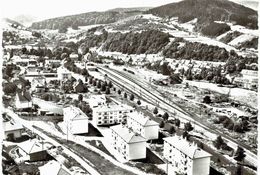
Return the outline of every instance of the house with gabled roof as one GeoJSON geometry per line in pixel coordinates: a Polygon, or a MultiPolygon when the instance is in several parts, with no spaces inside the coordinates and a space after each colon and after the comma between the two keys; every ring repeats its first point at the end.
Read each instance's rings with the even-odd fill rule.
{"type": "Polygon", "coordinates": [[[51,157],[48,153],[48,149],[50,149],[52,145],[52,144],[43,140],[39,140],[35,138],[36,139],[31,139],[17,144],[17,146],[12,149],[9,153],[16,163],[18,163],[26,161],[32,161],[32,162],[36,161],[40,161],[47,160],[51,159],[51,157]]]}
{"type": "Polygon", "coordinates": [[[5,139],[9,140],[13,141],[11,140],[16,140],[16,139],[21,137],[24,130],[24,129],[23,125],[17,122],[15,122],[11,120],[3,122],[3,127],[4,131],[5,139]]]}
{"type": "Polygon", "coordinates": [[[70,175],[72,174],[69,169],[68,170],[65,166],[58,162],[54,160],[53,160],[51,161],[50,161],[46,164],[42,166],[39,167],[40,175],[70,175]]]}
{"type": "Polygon", "coordinates": [[[25,109],[32,108],[32,99],[31,95],[28,91],[24,90],[20,91],[22,92],[17,92],[15,101],[15,105],[17,109],[25,109]]]}
{"type": "Polygon", "coordinates": [[[127,160],[133,160],[142,159],[146,158],[146,139],[140,135],[134,132],[125,126],[121,125],[118,125],[110,127],[111,131],[111,136],[112,146],[120,156],[127,160]]]}
{"type": "Polygon", "coordinates": [[[164,157],[169,165],[169,174],[178,174],[197,175],[209,175],[210,167],[210,162],[211,154],[205,151],[200,148],[194,143],[192,143],[181,137],[177,136],[172,136],[174,137],[170,137],[164,138],[164,149],[163,153],[164,157]]]}
{"type": "Polygon", "coordinates": [[[42,76],[40,77],[36,77],[32,79],[31,85],[31,89],[35,91],[35,92],[42,93],[40,92],[45,92],[46,86],[46,78],[42,76]]]}
{"type": "Polygon", "coordinates": [[[147,116],[145,116],[141,113],[137,112],[132,112],[134,113],[128,113],[127,116],[127,127],[132,129],[135,132],[139,134],[148,140],[154,139],[158,139],[159,131],[159,124],[156,122],[152,120],[147,116]]]}
{"type": "Polygon", "coordinates": [[[64,113],[63,121],[67,131],[68,131],[73,134],[77,134],[88,133],[88,118],[86,114],[78,108],[73,106],[70,106],[63,109],[63,115],[64,113]]]}

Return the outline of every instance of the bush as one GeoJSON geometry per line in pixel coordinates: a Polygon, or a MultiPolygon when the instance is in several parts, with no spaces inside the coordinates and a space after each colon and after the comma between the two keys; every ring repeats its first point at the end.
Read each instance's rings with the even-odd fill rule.
{"type": "Polygon", "coordinates": [[[141,101],[139,99],[137,102],[138,105],[141,105],[141,101]]]}
{"type": "Polygon", "coordinates": [[[156,114],[154,115],[158,114],[158,108],[156,106],[153,111],[153,114],[156,114]]]}
{"type": "Polygon", "coordinates": [[[163,128],[165,125],[164,121],[161,121],[159,125],[160,128],[163,128]]]}
{"type": "Polygon", "coordinates": [[[131,94],[130,96],[130,100],[133,101],[134,99],[134,94],[131,94]]]}

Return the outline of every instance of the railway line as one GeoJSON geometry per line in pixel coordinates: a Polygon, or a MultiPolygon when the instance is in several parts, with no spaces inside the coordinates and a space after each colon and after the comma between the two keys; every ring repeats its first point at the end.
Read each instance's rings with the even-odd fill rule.
{"type": "Polygon", "coordinates": [[[257,166],[257,156],[249,150],[251,147],[243,143],[239,143],[232,138],[226,135],[221,131],[218,131],[217,128],[214,128],[197,116],[184,109],[177,104],[173,102],[169,102],[165,101],[164,95],[157,90],[151,87],[149,83],[142,81],[132,77],[126,73],[114,69],[104,68],[99,66],[98,68],[106,74],[107,74],[109,79],[119,86],[128,91],[138,96],[142,99],[148,103],[155,105],[156,103],[163,110],[168,112],[169,114],[173,114],[173,111],[177,113],[178,118],[179,118],[185,122],[189,121],[198,126],[202,128],[208,132],[215,135],[216,138],[219,135],[223,137],[227,142],[227,144],[235,150],[236,150],[238,146],[243,147],[247,155],[245,159],[250,162],[255,166],[257,166]],[[138,90],[141,92],[138,94],[138,90]]]}

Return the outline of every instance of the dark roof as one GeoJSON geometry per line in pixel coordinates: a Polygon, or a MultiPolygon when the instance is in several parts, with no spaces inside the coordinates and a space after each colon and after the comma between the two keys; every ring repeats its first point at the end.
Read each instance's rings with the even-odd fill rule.
{"type": "Polygon", "coordinates": [[[30,93],[27,91],[23,92],[19,93],[21,92],[16,93],[18,94],[18,97],[19,101],[26,101],[30,102],[32,99],[30,93]]]}

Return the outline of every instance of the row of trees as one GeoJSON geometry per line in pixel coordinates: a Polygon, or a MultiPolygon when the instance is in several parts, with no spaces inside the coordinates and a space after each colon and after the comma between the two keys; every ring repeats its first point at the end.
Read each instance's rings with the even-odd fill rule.
{"type": "Polygon", "coordinates": [[[190,42],[182,39],[176,38],[175,39],[171,44],[171,45],[163,50],[163,54],[165,57],[177,59],[182,59],[191,60],[189,59],[204,61],[208,61],[225,62],[230,58],[232,57],[236,60],[244,60],[246,64],[247,63],[257,62],[257,58],[245,58],[236,54],[235,51],[230,50],[232,51],[228,52],[226,49],[216,46],[210,45],[197,42],[190,42]]]}
{"type": "Polygon", "coordinates": [[[222,124],[224,128],[226,128],[231,131],[234,131],[239,133],[243,133],[249,130],[249,123],[247,119],[246,118],[242,118],[241,121],[236,123],[231,119],[225,116],[219,116],[218,119],[214,120],[214,123],[217,124],[222,124]]]}

